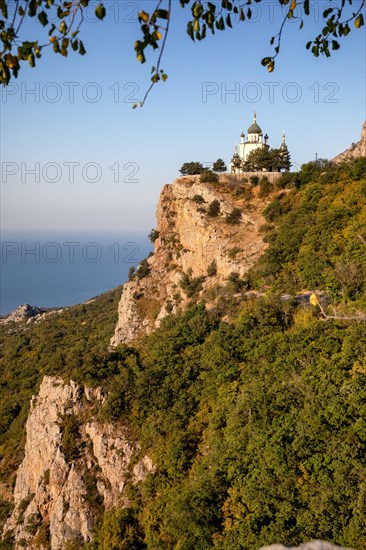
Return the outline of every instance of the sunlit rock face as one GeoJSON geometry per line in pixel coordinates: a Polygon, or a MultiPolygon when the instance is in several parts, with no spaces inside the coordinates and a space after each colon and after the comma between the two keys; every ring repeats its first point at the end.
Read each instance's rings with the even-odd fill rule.
{"type": "Polygon", "coordinates": [[[338,163],[360,157],[366,157],[366,121],[365,121],[362,128],[361,135],[361,140],[356,143],[353,143],[347,150],[340,154],[336,156],[333,160],[334,162],[338,163]]]}
{"type": "Polygon", "coordinates": [[[253,187],[253,198],[249,201],[235,195],[235,189],[238,185],[239,178],[222,175],[219,184],[200,183],[200,176],[183,177],[164,187],[161,193],[157,211],[157,225],[158,237],[154,243],[154,253],[148,260],[148,275],[140,278],[138,271],[132,280],[124,285],[118,311],[118,322],[111,343],[112,347],[122,343],[129,343],[141,334],[150,332],[157,327],[166,315],[183,311],[191,300],[181,288],[182,277],[187,273],[191,278],[204,277],[202,291],[194,299],[199,302],[206,291],[218,285],[226,284],[230,273],[236,273],[241,276],[245,274],[267,247],[258,228],[265,222],[262,213],[269,199],[258,199],[258,188],[253,187]],[[232,212],[234,208],[239,208],[243,214],[238,225],[226,224],[226,215],[232,212]],[[215,217],[209,217],[208,211],[210,204],[216,200],[220,203],[220,214],[215,217]],[[214,260],[217,272],[208,276],[208,269],[214,260]],[[236,255],[231,252],[237,250],[236,255]]]}
{"type": "Polygon", "coordinates": [[[4,528],[4,534],[9,533],[14,537],[16,550],[26,548],[30,550],[42,548],[42,538],[47,530],[52,550],[63,550],[69,540],[84,542],[92,539],[95,517],[91,500],[98,500],[106,510],[129,504],[125,494],[126,480],[135,484],[144,479],[148,473],[154,469],[150,457],[144,456],[136,460],[139,452],[139,446],[130,440],[127,429],[95,420],[92,412],[105,401],[105,397],[100,388],[85,388],[72,381],[67,385],[62,379],[45,376],[38,394],[32,398],[30,411],[26,425],[26,439],[24,459],[18,470],[14,493],[14,509],[4,528]],[[74,416],[77,420],[77,454],[70,459],[63,445],[63,422],[65,418],[74,416]]]}

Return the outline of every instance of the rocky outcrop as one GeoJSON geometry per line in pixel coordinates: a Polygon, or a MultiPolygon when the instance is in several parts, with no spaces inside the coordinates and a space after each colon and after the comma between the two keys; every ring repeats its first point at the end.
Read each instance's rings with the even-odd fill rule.
{"type": "Polygon", "coordinates": [[[27,304],[23,304],[14,311],[7,316],[0,319],[0,325],[6,325],[10,323],[20,323],[27,322],[28,324],[33,323],[38,323],[49,317],[59,314],[69,308],[53,309],[45,308],[34,306],[27,304]]]}
{"type": "Polygon", "coordinates": [[[268,546],[262,547],[258,550],[353,550],[350,548],[340,547],[327,542],[316,540],[318,541],[313,541],[302,544],[299,546],[293,546],[289,547],[281,544],[275,544],[268,546]]]}
{"type": "Polygon", "coordinates": [[[18,470],[14,493],[14,509],[4,528],[4,534],[10,533],[14,537],[16,550],[25,547],[29,550],[41,548],[44,540],[49,539],[52,550],[62,550],[68,541],[91,541],[98,506],[109,509],[119,506],[125,506],[128,502],[125,492],[127,480],[134,484],[144,479],[154,468],[149,456],[145,456],[138,460],[139,446],[131,441],[127,429],[96,420],[93,415],[93,409],[103,404],[105,397],[100,388],[85,388],[73,382],[66,384],[60,378],[44,377],[38,396],[33,396],[26,426],[26,439],[24,459],[18,470]]]}
{"type": "Polygon", "coordinates": [[[6,317],[0,320],[0,324],[5,324],[11,322],[19,323],[27,320],[36,316],[44,314],[48,310],[45,308],[41,308],[27,304],[23,304],[10,314],[6,317]]]}
{"type": "Polygon", "coordinates": [[[362,128],[361,135],[361,140],[356,143],[353,143],[347,150],[340,154],[336,156],[333,160],[333,162],[338,163],[360,157],[366,157],[366,121],[365,121],[362,128]]]}
{"type": "MultiPolygon", "coordinates": [[[[158,326],[167,314],[182,311],[192,299],[191,293],[182,285],[182,280],[195,282],[200,277],[202,289],[194,295],[193,300],[200,301],[204,295],[207,303],[211,298],[206,298],[210,289],[226,284],[230,274],[235,273],[242,277],[267,247],[258,228],[265,222],[261,212],[269,200],[258,199],[258,187],[251,188],[254,194],[251,199],[243,198],[245,191],[241,194],[237,177],[221,176],[219,184],[200,183],[199,176],[179,178],[163,188],[157,210],[157,227],[155,235],[154,253],[145,264],[139,267],[133,279],[124,285],[118,309],[118,321],[114,335],[111,340],[111,346],[130,342],[143,332],[149,332],[158,326]],[[241,221],[235,225],[228,224],[225,217],[236,208],[241,210],[241,221]],[[209,206],[214,200],[220,203],[220,214],[214,218],[208,215],[209,206]]],[[[247,190],[253,186],[247,185],[247,190]]]]}

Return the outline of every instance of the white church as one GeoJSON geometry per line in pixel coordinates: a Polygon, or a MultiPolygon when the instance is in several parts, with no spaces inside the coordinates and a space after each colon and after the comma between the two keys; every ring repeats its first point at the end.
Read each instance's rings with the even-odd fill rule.
{"type": "MultiPolygon", "coordinates": [[[[242,163],[247,161],[249,154],[253,151],[259,148],[265,148],[269,149],[268,141],[269,137],[267,133],[263,136],[262,130],[257,123],[256,111],[254,112],[253,121],[247,131],[247,137],[245,140],[245,134],[242,132],[239,145],[236,145],[234,149],[234,154],[231,161],[230,170],[232,172],[240,172],[242,163]]],[[[280,148],[282,150],[287,150],[287,146],[285,142],[285,135],[283,132],[282,137],[282,142],[280,148]]]]}

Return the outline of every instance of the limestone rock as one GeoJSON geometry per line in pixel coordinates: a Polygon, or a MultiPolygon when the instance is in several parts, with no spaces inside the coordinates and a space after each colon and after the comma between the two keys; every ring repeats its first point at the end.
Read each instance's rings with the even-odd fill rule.
{"type": "Polygon", "coordinates": [[[20,306],[8,316],[0,320],[0,324],[5,324],[11,322],[18,323],[34,317],[45,313],[48,310],[45,308],[41,308],[34,306],[32,306],[26,303],[20,306]]]}
{"type": "Polygon", "coordinates": [[[96,421],[92,416],[91,408],[104,403],[105,396],[100,388],[85,388],[71,381],[68,385],[59,378],[45,376],[38,394],[32,398],[30,411],[26,426],[25,456],[18,470],[14,493],[14,509],[4,528],[4,533],[10,533],[14,536],[17,550],[25,547],[29,550],[36,550],[41,531],[49,528],[52,550],[62,550],[68,540],[91,541],[95,518],[91,500],[99,497],[105,509],[126,505],[128,501],[125,495],[126,480],[136,483],[144,479],[154,468],[151,459],[145,455],[141,460],[135,460],[139,452],[139,446],[131,441],[126,428],[96,421]],[[79,438],[77,445],[80,455],[71,459],[65,456],[62,441],[62,419],[73,414],[78,422],[79,438]]]}
{"type": "MultiPolygon", "coordinates": [[[[148,333],[158,326],[163,318],[171,312],[183,311],[190,300],[182,289],[180,284],[184,274],[190,274],[191,278],[204,277],[203,293],[216,286],[226,284],[228,276],[234,272],[242,277],[267,247],[258,228],[265,222],[261,212],[269,201],[257,198],[258,188],[253,188],[254,198],[249,202],[235,197],[235,183],[229,181],[227,186],[201,183],[199,176],[177,178],[171,185],[165,185],[161,193],[157,211],[157,229],[159,235],[154,244],[154,255],[148,259],[149,275],[140,278],[138,270],[133,280],[124,285],[118,309],[118,320],[114,335],[111,340],[111,346],[130,342],[143,333],[148,333]],[[243,217],[238,225],[230,225],[225,222],[225,215],[232,212],[234,208],[240,208],[243,217]],[[220,204],[220,216],[210,218],[207,213],[208,204],[217,199],[220,204]],[[207,269],[214,260],[217,270],[215,275],[208,276],[207,269]],[[229,252],[234,249],[238,252],[234,255],[229,252]],[[201,202],[197,202],[197,197],[201,197],[201,202]]],[[[221,175],[221,182],[229,176],[221,175]]],[[[202,297],[202,292],[197,297],[198,302],[202,297]]]]}
{"type": "Polygon", "coordinates": [[[333,162],[338,163],[360,157],[366,157],[366,121],[365,121],[362,128],[361,135],[361,140],[356,143],[353,143],[347,150],[340,154],[336,156],[333,160],[333,162]]]}

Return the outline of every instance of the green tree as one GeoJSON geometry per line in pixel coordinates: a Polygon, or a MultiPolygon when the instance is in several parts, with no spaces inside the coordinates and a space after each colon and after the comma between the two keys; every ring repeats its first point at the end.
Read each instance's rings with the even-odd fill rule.
{"type": "Polygon", "coordinates": [[[209,217],[217,217],[220,213],[220,202],[216,199],[209,204],[209,205],[207,213],[209,217]]]}
{"type": "Polygon", "coordinates": [[[151,270],[150,266],[147,259],[145,257],[140,263],[136,271],[136,276],[139,278],[137,279],[141,279],[149,275],[151,270]]]}
{"type": "Polygon", "coordinates": [[[273,184],[270,183],[267,177],[263,177],[260,181],[260,187],[259,192],[258,194],[259,198],[264,198],[268,196],[273,189],[273,184]]]}
{"type": "Polygon", "coordinates": [[[99,536],[99,543],[98,548],[101,550],[144,550],[146,546],[143,541],[143,533],[134,512],[130,507],[126,509],[118,509],[105,513],[102,527],[99,536]]]}
{"type": "Polygon", "coordinates": [[[200,178],[200,182],[203,183],[215,183],[219,181],[218,175],[214,172],[212,170],[208,170],[206,169],[201,173],[200,178]]]}
{"type": "Polygon", "coordinates": [[[272,167],[272,156],[267,146],[262,148],[258,148],[250,152],[245,163],[243,167],[245,171],[260,171],[262,170],[271,171],[272,167]]]}
{"type": "Polygon", "coordinates": [[[228,214],[227,214],[225,219],[226,223],[230,224],[231,225],[237,225],[240,223],[242,216],[241,210],[239,208],[235,208],[228,214]]]}
{"type": "Polygon", "coordinates": [[[291,166],[291,156],[287,146],[280,148],[278,154],[278,160],[279,158],[278,167],[278,171],[284,172],[288,172],[290,170],[291,166]]]}
{"type": "Polygon", "coordinates": [[[154,229],[152,229],[149,234],[148,237],[152,244],[153,243],[157,240],[158,236],[159,238],[160,232],[158,230],[154,229]]]}
{"type": "Polygon", "coordinates": [[[217,264],[216,260],[213,260],[209,265],[207,269],[207,274],[209,277],[217,275],[217,264]]]}
{"type": "Polygon", "coordinates": [[[194,161],[190,162],[184,163],[179,171],[183,176],[190,175],[196,175],[201,174],[204,170],[202,163],[201,163],[197,161],[194,161]]]}
{"type": "Polygon", "coordinates": [[[223,172],[227,171],[227,168],[225,162],[224,163],[223,159],[219,158],[213,163],[212,170],[215,172],[223,172]]]}
{"type": "Polygon", "coordinates": [[[71,461],[79,458],[80,454],[80,441],[79,424],[77,419],[75,415],[65,415],[62,420],[61,426],[62,436],[61,449],[67,461],[71,461]]]}
{"type": "Polygon", "coordinates": [[[231,160],[231,166],[235,169],[240,171],[244,170],[243,162],[241,158],[239,156],[237,152],[236,151],[231,160]]]}

